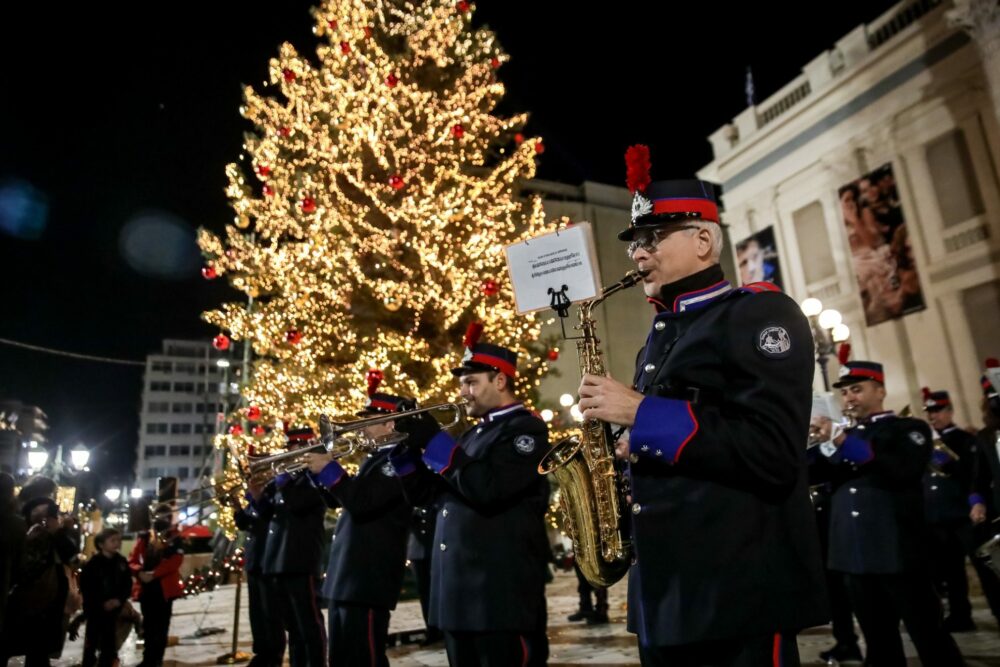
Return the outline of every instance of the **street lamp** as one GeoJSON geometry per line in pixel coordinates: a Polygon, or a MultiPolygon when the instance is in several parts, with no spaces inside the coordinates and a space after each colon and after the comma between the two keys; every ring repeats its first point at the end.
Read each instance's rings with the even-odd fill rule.
{"type": "Polygon", "coordinates": [[[49,454],[45,449],[37,447],[32,447],[27,454],[28,467],[33,471],[39,471],[44,468],[48,461],[49,454]]]}
{"type": "Polygon", "coordinates": [[[70,451],[71,464],[75,471],[82,471],[87,467],[91,453],[81,444],[79,444],[70,451]]]}
{"type": "Polygon", "coordinates": [[[109,501],[113,503],[117,503],[121,496],[121,489],[113,487],[105,490],[105,496],[109,501]]]}
{"type": "Polygon", "coordinates": [[[130,496],[132,500],[138,500],[142,498],[143,492],[141,488],[132,488],[130,491],[130,496]]]}
{"type": "Polygon", "coordinates": [[[829,358],[835,351],[836,344],[846,341],[850,335],[850,328],[842,322],[842,316],[840,312],[834,309],[824,309],[822,303],[819,299],[811,297],[804,300],[801,304],[802,311],[807,317],[809,321],[816,348],[816,360],[820,367],[825,391],[830,391],[829,375],[827,366],[829,358]]]}

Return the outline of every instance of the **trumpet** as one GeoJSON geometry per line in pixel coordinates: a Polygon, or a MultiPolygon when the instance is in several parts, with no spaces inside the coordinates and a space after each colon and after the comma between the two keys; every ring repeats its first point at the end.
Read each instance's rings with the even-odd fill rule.
{"type": "MultiPolygon", "coordinates": [[[[841,432],[854,428],[857,424],[857,420],[854,408],[851,406],[847,406],[843,409],[841,419],[833,421],[829,439],[835,439],[841,432]]],[[[821,429],[810,426],[807,449],[820,445],[827,440],[823,437],[821,429]]]]}
{"type": "Polygon", "coordinates": [[[196,511],[214,504],[221,506],[238,502],[245,490],[245,482],[240,481],[226,485],[220,482],[194,489],[178,497],[151,504],[149,508],[150,518],[154,520],[161,517],[167,517],[180,510],[184,509],[196,511]]]}
{"type": "Polygon", "coordinates": [[[320,417],[320,438],[311,440],[306,446],[293,450],[265,456],[247,458],[246,472],[253,481],[268,481],[277,474],[299,472],[307,467],[305,455],[317,453],[329,453],[334,460],[346,457],[358,451],[369,453],[384,447],[400,443],[407,438],[407,434],[395,431],[378,437],[367,436],[361,431],[368,427],[387,423],[418,414],[453,410],[454,416],[448,423],[442,424],[442,428],[451,428],[464,419],[467,400],[461,399],[455,402],[443,403],[415,409],[342,422],[333,422],[325,415],[320,417]]]}

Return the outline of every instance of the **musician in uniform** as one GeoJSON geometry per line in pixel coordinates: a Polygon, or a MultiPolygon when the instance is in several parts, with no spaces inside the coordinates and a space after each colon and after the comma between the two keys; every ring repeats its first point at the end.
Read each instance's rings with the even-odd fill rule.
{"type": "MultiPolygon", "coordinates": [[[[389,456],[394,440],[372,452],[363,460],[355,476],[350,476],[330,454],[312,454],[308,455],[311,478],[322,491],[328,507],[343,508],[333,538],[323,593],[328,606],[329,666],[375,665],[387,666],[386,646],[391,609],[395,609],[401,590],[405,567],[407,534],[412,508],[405,498],[389,456]]],[[[382,375],[369,373],[369,400],[358,416],[363,417],[391,414],[413,406],[414,401],[376,391],[382,375]]],[[[394,422],[369,425],[363,429],[364,437],[377,441],[395,434],[394,422]]]]}
{"type": "Polygon", "coordinates": [[[840,388],[845,405],[857,419],[857,425],[844,431],[825,417],[814,417],[813,426],[821,435],[813,466],[813,476],[830,478],[834,487],[831,516],[829,568],[846,573],[853,606],[867,644],[866,665],[906,665],[898,622],[903,621],[924,665],[963,665],[962,657],[951,635],[944,628],[940,601],[934,592],[925,555],[927,542],[922,480],[934,449],[929,425],[914,418],[902,418],[884,409],[884,371],[882,365],[871,361],[848,361],[841,367],[840,378],[833,386],[840,388]]]}
{"type": "MultiPolygon", "coordinates": [[[[277,475],[271,483],[271,498],[272,512],[262,562],[262,572],[271,578],[271,582],[278,594],[278,608],[288,632],[289,660],[291,667],[323,667],[326,663],[326,634],[318,600],[317,579],[320,573],[324,536],[324,518],[326,507],[323,497],[305,473],[284,473],[277,475]]],[[[308,445],[315,436],[310,428],[288,430],[289,450],[308,445]]]]}
{"type": "Polygon", "coordinates": [[[428,505],[413,507],[407,550],[407,557],[416,581],[422,614],[426,627],[426,636],[420,645],[427,646],[444,639],[440,630],[432,625],[429,620],[429,604],[431,585],[431,565],[434,543],[436,518],[440,508],[433,502],[428,505]]]}
{"type": "Polygon", "coordinates": [[[237,528],[246,532],[244,544],[244,570],[247,582],[249,615],[254,655],[250,662],[250,667],[281,667],[286,645],[286,630],[280,610],[280,597],[273,578],[263,574],[263,562],[267,541],[269,526],[273,513],[273,484],[266,485],[252,479],[245,497],[246,504],[242,506],[236,501],[234,509],[234,520],[237,528]]]}
{"type": "MultiPolygon", "coordinates": [[[[983,395],[981,404],[984,427],[976,435],[976,460],[973,489],[969,502],[971,507],[970,516],[974,526],[974,543],[978,546],[985,544],[997,533],[996,522],[1000,516],[1000,393],[1000,360],[988,359],[986,363],[986,371],[981,380],[983,395]]],[[[993,569],[982,558],[974,554],[972,560],[993,616],[1000,622],[1000,548],[992,553],[993,569]]]]}
{"type": "Polygon", "coordinates": [[[583,375],[579,405],[585,417],[630,427],[629,439],[622,441],[618,452],[630,461],[633,562],[629,582],[628,629],[637,634],[642,665],[763,665],[780,658],[783,665],[799,665],[796,632],[828,620],[816,527],[808,494],[805,459],[813,372],[813,345],[809,325],[796,303],[768,282],[736,288],[725,280],[719,261],[723,245],[713,185],[697,180],[649,182],[647,148],[634,146],[627,154],[629,185],[634,195],[631,225],[618,236],[629,243],[628,254],[644,274],[643,290],[656,311],[645,348],[639,354],[634,388],[608,376],[583,375]]]}
{"type": "Polygon", "coordinates": [[[975,549],[969,502],[974,468],[975,436],[959,428],[953,422],[954,412],[948,391],[932,391],[925,387],[923,391],[923,407],[933,431],[945,447],[934,447],[930,468],[924,474],[925,515],[929,526],[930,550],[933,580],[939,591],[946,594],[948,602],[948,615],[943,623],[949,632],[964,632],[976,630],[968,595],[968,584],[965,566],[966,555],[975,549]]]}
{"type": "Polygon", "coordinates": [[[468,401],[468,414],[480,421],[456,439],[443,430],[432,437],[423,454],[411,447],[395,451],[392,459],[409,498],[418,506],[437,496],[440,509],[436,522],[431,572],[430,624],[443,630],[449,662],[452,666],[545,664],[548,648],[544,632],[546,614],[544,588],[549,553],[544,518],[548,505],[548,481],[537,473],[538,464],[548,448],[548,431],[544,422],[525,408],[515,395],[516,353],[503,347],[478,341],[482,326],[473,324],[465,336],[466,352],[461,365],[451,372],[460,379],[461,397],[468,401]]]}

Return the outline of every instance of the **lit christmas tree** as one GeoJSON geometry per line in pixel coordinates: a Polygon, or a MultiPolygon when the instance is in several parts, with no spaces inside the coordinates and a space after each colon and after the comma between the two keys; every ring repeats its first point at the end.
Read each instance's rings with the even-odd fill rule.
{"type": "Polygon", "coordinates": [[[460,360],[462,335],[472,320],[485,324],[484,340],[520,349],[519,388],[530,397],[556,352],[540,339],[540,321],[516,314],[502,251],[505,245],[546,231],[541,201],[519,197],[519,185],[535,174],[535,160],[544,149],[540,139],[523,137],[525,114],[506,119],[491,114],[505,92],[495,73],[506,59],[490,30],[470,27],[471,4],[464,2],[382,0],[331,0],[314,10],[315,33],[323,39],[312,62],[286,43],[270,64],[270,81],[261,92],[247,86],[241,114],[253,124],[239,162],[227,166],[229,198],[237,215],[222,237],[203,230],[198,241],[206,257],[205,278],[225,277],[252,302],[232,302],[203,315],[224,332],[217,344],[243,339],[252,345],[255,363],[241,390],[243,404],[218,444],[265,452],[284,446],[281,423],[316,424],[320,415],[350,414],[365,402],[365,375],[374,368],[385,374],[385,388],[428,404],[453,398],[458,390],[449,370],[460,360]]]}

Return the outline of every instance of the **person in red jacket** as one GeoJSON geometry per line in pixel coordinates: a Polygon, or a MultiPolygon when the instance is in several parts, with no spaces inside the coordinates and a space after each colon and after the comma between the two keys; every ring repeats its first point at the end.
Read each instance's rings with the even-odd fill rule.
{"type": "Polygon", "coordinates": [[[144,622],[144,634],[145,642],[143,659],[139,667],[158,667],[162,665],[169,629],[173,600],[183,595],[183,588],[179,573],[184,554],[179,545],[177,529],[167,520],[157,519],[154,523],[152,532],[140,534],[129,556],[129,564],[136,577],[136,582],[133,588],[133,599],[140,601],[144,622]]]}

